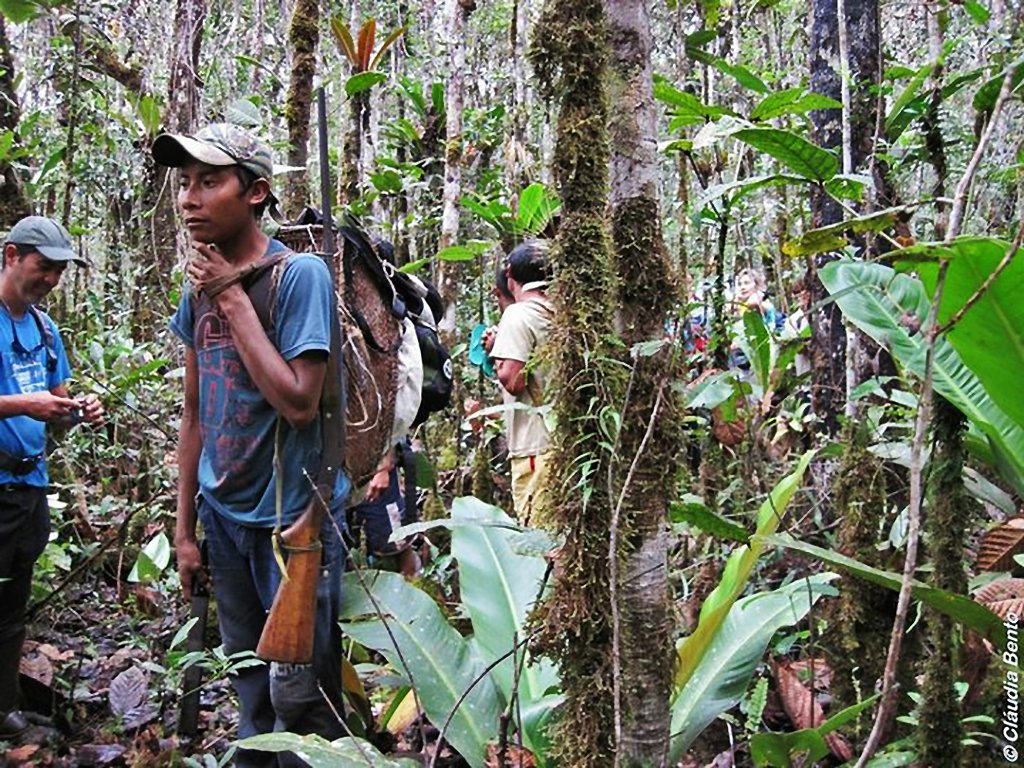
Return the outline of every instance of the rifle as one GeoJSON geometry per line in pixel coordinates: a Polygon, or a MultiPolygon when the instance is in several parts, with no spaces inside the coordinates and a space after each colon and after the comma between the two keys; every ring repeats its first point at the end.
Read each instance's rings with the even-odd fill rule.
{"type": "MultiPolygon", "coordinates": [[[[177,731],[179,735],[191,737],[197,733],[200,701],[200,688],[202,681],[202,664],[194,663],[184,670],[181,701],[177,731]]],[[[204,650],[210,595],[206,579],[200,579],[197,573],[193,578],[191,590],[191,618],[196,620],[189,632],[186,642],[186,650],[191,653],[204,650]]],[[[199,545],[203,570],[207,569],[208,561],[207,545],[204,538],[199,545]]]]}
{"type": "MultiPolygon", "coordinates": [[[[345,452],[345,382],[341,330],[336,312],[332,312],[330,347],[327,369],[320,403],[323,449],[321,462],[310,503],[294,523],[277,536],[282,550],[288,553],[285,575],[276,594],[257,647],[257,656],[268,661],[307,664],[313,661],[317,586],[321,563],[320,529],[329,511],[329,504],[345,452]]],[[[325,91],[322,85],[317,92],[319,152],[323,217],[323,247],[333,286],[337,285],[334,238],[330,199],[330,176],[327,147],[325,91]]]]}

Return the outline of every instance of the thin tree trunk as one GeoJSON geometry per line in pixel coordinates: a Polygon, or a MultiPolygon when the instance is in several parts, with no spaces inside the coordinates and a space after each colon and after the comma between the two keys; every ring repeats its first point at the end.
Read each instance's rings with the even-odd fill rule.
{"type": "MultiPolygon", "coordinates": [[[[289,142],[287,158],[288,165],[303,168],[307,167],[313,80],[316,69],[316,52],[319,40],[319,7],[316,0],[296,0],[289,30],[289,39],[292,49],[292,59],[291,74],[285,110],[289,142]]],[[[295,217],[310,200],[309,173],[288,173],[283,190],[282,201],[286,217],[295,217]]]]}
{"type": "MultiPolygon", "coordinates": [[[[641,767],[667,766],[670,723],[669,699],[673,649],[667,570],[666,503],[671,494],[681,451],[677,412],[668,382],[673,379],[672,349],[668,344],[659,354],[635,357],[622,420],[612,494],[614,505],[610,552],[613,611],[613,678],[616,709],[616,765],[641,767]]],[[[611,140],[611,195],[612,233],[620,282],[619,323],[627,349],[641,342],[661,338],[677,297],[664,245],[659,207],[656,114],[652,90],[650,10],[648,0],[605,0],[611,46],[609,131],[611,140]]]]}
{"type": "MultiPolygon", "coordinates": [[[[465,63],[465,28],[469,15],[476,6],[471,0],[448,0],[446,12],[446,38],[448,42],[448,59],[449,69],[446,90],[446,130],[443,204],[441,222],[440,245],[442,249],[455,244],[459,234],[459,199],[461,195],[462,183],[463,140],[462,133],[465,63]]],[[[446,313],[439,326],[442,331],[449,335],[455,332],[455,308],[458,288],[453,267],[450,263],[440,263],[437,274],[437,286],[446,307],[446,313]]]]}
{"type": "MultiPolygon", "coordinates": [[[[14,84],[16,73],[6,29],[4,17],[0,13],[0,132],[11,131],[15,137],[13,145],[18,145],[18,126],[20,119],[20,107],[14,84]]],[[[9,162],[0,161],[0,228],[7,230],[18,220],[32,211],[20,179],[15,169],[9,162]]]]}

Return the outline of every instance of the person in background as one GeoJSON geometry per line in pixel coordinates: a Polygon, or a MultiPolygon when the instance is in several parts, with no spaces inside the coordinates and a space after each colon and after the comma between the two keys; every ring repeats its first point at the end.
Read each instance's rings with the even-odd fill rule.
{"type": "MultiPolygon", "coordinates": [[[[188,281],[170,327],[185,345],[184,405],[179,433],[177,518],[175,549],[183,591],[189,595],[193,579],[204,578],[197,538],[197,521],[205,534],[222,638],[228,656],[256,649],[282,576],[275,554],[275,527],[287,528],[309,504],[324,450],[318,416],[322,389],[325,384],[335,295],[328,266],[315,254],[295,254],[260,229],[264,209],[276,203],[271,188],[273,165],[269,147],[238,126],[222,123],[208,126],[193,135],[160,134],[151,146],[156,163],[178,169],[177,203],[195,254],[187,266],[188,281]],[[265,330],[241,278],[251,270],[288,256],[277,285],[272,328],[265,330]]],[[[316,594],[314,664],[257,664],[240,669],[231,679],[240,702],[239,737],[276,731],[319,735],[329,741],[344,735],[339,612],[344,561],[342,531],[350,481],[339,471],[319,538],[322,566],[316,594]]],[[[298,756],[240,749],[235,756],[236,766],[306,765],[298,756]]]]}
{"type": "MultiPolygon", "coordinates": [[[[513,506],[520,522],[540,527],[550,527],[550,497],[546,490],[550,436],[541,407],[547,402],[545,365],[539,363],[538,353],[547,341],[555,309],[545,294],[550,273],[547,257],[548,247],[546,240],[528,240],[514,248],[507,258],[504,272],[509,294],[516,300],[505,308],[495,332],[486,336],[485,347],[494,360],[506,407],[505,416],[512,481],[513,506]]],[[[499,305],[502,299],[500,274],[498,284],[499,305]]]]}
{"type": "Polygon", "coordinates": [[[75,253],[69,232],[57,222],[37,215],[21,219],[9,233],[3,246],[3,268],[0,274],[0,741],[29,743],[47,740],[56,735],[36,714],[20,710],[19,667],[26,630],[26,614],[35,563],[44,550],[50,533],[50,517],[46,494],[49,481],[45,452],[48,427],[67,427],[79,422],[101,423],[105,410],[95,395],[71,398],[66,383],[70,376],[70,365],[56,324],[36,305],[57,286],[69,262],[84,266],[88,263],[75,253]]]}

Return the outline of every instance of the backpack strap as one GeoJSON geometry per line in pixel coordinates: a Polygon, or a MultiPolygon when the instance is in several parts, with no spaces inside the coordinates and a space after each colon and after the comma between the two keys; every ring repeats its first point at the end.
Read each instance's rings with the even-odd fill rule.
{"type": "Polygon", "coordinates": [[[53,373],[57,367],[57,357],[55,347],[55,340],[53,332],[49,325],[45,320],[41,311],[34,305],[29,304],[27,309],[37,324],[46,352],[46,368],[49,373],[53,373]]]}

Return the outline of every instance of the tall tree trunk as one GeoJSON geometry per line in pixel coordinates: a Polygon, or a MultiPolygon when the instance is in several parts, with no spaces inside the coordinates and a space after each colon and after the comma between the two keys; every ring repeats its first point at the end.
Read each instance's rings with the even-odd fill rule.
{"type": "MultiPolygon", "coordinates": [[[[448,0],[446,32],[449,70],[446,88],[446,130],[444,184],[440,239],[440,249],[456,244],[459,228],[459,202],[462,186],[463,137],[462,132],[465,62],[465,28],[469,15],[475,8],[475,0],[448,0]]],[[[447,309],[444,317],[439,325],[441,330],[450,335],[455,332],[455,307],[457,296],[457,284],[455,280],[455,267],[450,263],[441,262],[436,275],[438,289],[447,309]]]]}
{"type": "MultiPolygon", "coordinates": [[[[673,654],[672,626],[667,575],[667,500],[671,495],[682,451],[679,412],[669,381],[676,380],[670,344],[654,355],[634,355],[627,397],[616,459],[611,554],[615,558],[611,586],[619,620],[614,623],[614,688],[617,714],[616,765],[642,767],[667,766],[670,725],[669,697],[673,654]]],[[[620,285],[618,321],[627,350],[644,341],[660,339],[678,299],[663,240],[658,192],[656,113],[652,91],[650,9],[648,0],[605,0],[612,56],[609,77],[612,233],[620,285]]]]}
{"type": "Polygon", "coordinates": [[[560,101],[554,164],[556,184],[562,200],[562,221],[552,253],[556,315],[550,341],[554,370],[555,412],[557,420],[550,478],[555,478],[553,519],[566,538],[557,559],[551,600],[547,603],[541,643],[559,663],[566,700],[554,732],[554,758],[562,765],[578,767],[611,765],[614,752],[614,714],[612,690],[612,630],[609,547],[612,512],[608,442],[607,416],[620,408],[624,382],[607,340],[612,336],[616,278],[605,217],[609,157],[605,93],[606,33],[602,0],[546,0],[536,28],[530,55],[540,90],[546,99],[560,101]]]}
{"type": "MultiPolygon", "coordinates": [[[[303,168],[307,168],[313,79],[316,69],[316,52],[319,40],[319,7],[316,0],[296,0],[289,30],[289,39],[292,49],[291,75],[285,109],[289,143],[287,158],[288,165],[303,168]]],[[[308,172],[287,174],[283,192],[282,201],[286,217],[295,217],[310,200],[310,186],[308,172]]]]}
{"type": "MultiPolygon", "coordinates": [[[[18,125],[20,118],[20,107],[14,85],[15,71],[3,15],[0,13],[0,132],[11,131],[15,138],[13,146],[18,144],[18,125]]],[[[3,159],[0,163],[0,228],[7,230],[18,220],[32,211],[20,179],[14,167],[3,159]]]]}
{"type": "MultiPolygon", "coordinates": [[[[812,7],[810,66],[811,90],[843,100],[843,82],[840,71],[835,68],[843,53],[847,54],[849,100],[846,150],[853,170],[859,169],[871,152],[876,124],[876,97],[873,91],[879,76],[879,20],[877,0],[840,0],[845,11],[842,31],[836,0],[814,0],[812,7]],[[841,53],[839,44],[841,32],[849,43],[841,53]]],[[[827,293],[815,275],[810,282],[812,302],[823,307],[811,314],[812,402],[815,412],[832,435],[838,434],[840,415],[844,409],[847,387],[846,364],[846,335],[838,305],[833,302],[822,302],[827,293]]],[[[844,147],[843,111],[837,108],[811,112],[816,142],[827,149],[844,147]]],[[[818,227],[842,221],[842,210],[838,203],[817,186],[811,196],[813,226],[818,227]]],[[[835,258],[831,253],[816,256],[813,266],[816,271],[835,258]]]]}
{"type": "MultiPolygon", "coordinates": [[[[138,339],[151,339],[155,329],[161,326],[171,307],[168,299],[163,306],[153,304],[153,296],[170,297],[172,287],[170,279],[180,253],[186,252],[187,242],[176,226],[175,211],[175,195],[171,169],[156,166],[149,153],[145,151],[143,162],[147,183],[142,194],[143,209],[151,212],[148,243],[152,251],[152,257],[138,284],[133,301],[132,330],[138,339]]],[[[169,68],[168,99],[162,125],[165,131],[190,133],[196,129],[199,116],[199,63],[206,9],[205,0],[177,0],[169,68]]]]}
{"type": "Polygon", "coordinates": [[[338,203],[342,206],[349,206],[359,197],[360,161],[362,153],[362,136],[363,114],[369,108],[367,91],[363,91],[349,98],[349,121],[344,144],[340,156],[340,165],[338,181],[338,203]]]}

